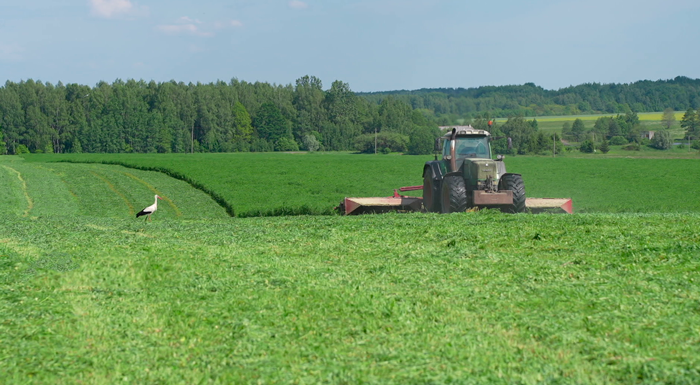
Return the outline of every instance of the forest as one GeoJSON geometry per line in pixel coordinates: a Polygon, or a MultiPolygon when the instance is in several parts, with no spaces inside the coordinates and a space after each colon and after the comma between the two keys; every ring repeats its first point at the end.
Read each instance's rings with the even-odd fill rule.
{"type": "Polygon", "coordinates": [[[523,116],[548,116],[608,113],[617,114],[664,111],[667,107],[679,112],[700,107],[700,80],[679,76],[673,79],[653,81],[645,80],[627,84],[605,84],[591,83],[568,87],[557,90],[546,90],[532,83],[521,85],[497,86],[487,86],[475,88],[451,88],[423,89],[412,91],[394,91],[357,94],[377,104],[388,96],[392,96],[433,117],[442,125],[448,125],[456,119],[473,117],[487,111],[496,117],[523,116]]]}
{"type": "Polygon", "coordinates": [[[694,109],[700,105],[700,80],[680,77],[671,80],[643,81],[630,84],[587,84],[549,91],[530,83],[514,86],[355,93],[346,82],[336,81],[325,91],[321,80],[313,76],[304,76],[287,85],[240,81],[201,83],[128,81],[100,82],[93,86],[24,80],[19,82],[8,81],[0,89],[0,154],[41,153],[174,153],[196,152],[337,151],[431,153],[433,140],[439,133],[438,125],[467,124],[482,126],[492,117],[512,117],[513,121],[500,127],[496,134],[503,133],[513,137],[513,144],[519,153],[534,152],[549,139],[537,132],[536,121],[524,122],[523,116],[532,116],[601,113],[633,114],[637,112],[694,109]]]}

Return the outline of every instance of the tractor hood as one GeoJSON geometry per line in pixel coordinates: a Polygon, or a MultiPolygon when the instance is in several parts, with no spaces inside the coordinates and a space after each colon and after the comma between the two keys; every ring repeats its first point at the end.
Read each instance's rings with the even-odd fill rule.
{"type": "Polygon", "coordinates": [[[479,182],[483,182],[490,178],[495,183],[497,183],[500,176],[498,173],[497,161],[485,158],[477,158],[475,159],[464,159],[463,167],[465,182],[471,186],[478,186],[479,182]]]}

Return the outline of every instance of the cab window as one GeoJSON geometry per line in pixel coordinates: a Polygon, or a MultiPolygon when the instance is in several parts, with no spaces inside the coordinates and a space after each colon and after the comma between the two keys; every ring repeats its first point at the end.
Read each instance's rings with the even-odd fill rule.
{"type": "Polygon", "coordinates": [[[488,137],[465,137],[461,138],[456,138],[456,154],[457,158],[490,158],[490,154],[488,150],[488,137]]]}

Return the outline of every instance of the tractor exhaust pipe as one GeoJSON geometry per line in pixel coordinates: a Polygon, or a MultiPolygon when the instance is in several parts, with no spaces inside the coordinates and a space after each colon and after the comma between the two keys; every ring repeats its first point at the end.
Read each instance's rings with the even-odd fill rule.
{"type": "Polygon", "coordinates": [[[456,128],[452,128],[452,133],[450,139],[450,158],[451,156],[450,162],[451,172],[453,172],[457,171],[456,168],[456,145],[455,141],[456,135],[456,128]]]}

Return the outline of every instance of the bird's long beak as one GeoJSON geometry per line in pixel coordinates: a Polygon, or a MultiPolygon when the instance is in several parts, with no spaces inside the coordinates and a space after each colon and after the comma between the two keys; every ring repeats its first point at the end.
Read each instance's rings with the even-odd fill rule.
{"type": "Polygon", "coordinates": [[[159,196],[157,196],[157,198],[163,200],[161,199],[164,199],[159,196]]]}

